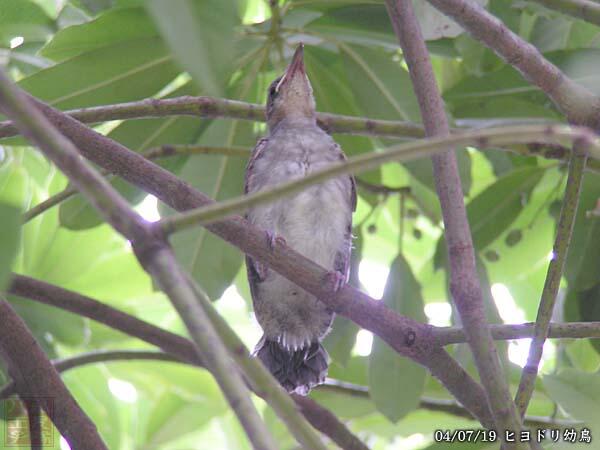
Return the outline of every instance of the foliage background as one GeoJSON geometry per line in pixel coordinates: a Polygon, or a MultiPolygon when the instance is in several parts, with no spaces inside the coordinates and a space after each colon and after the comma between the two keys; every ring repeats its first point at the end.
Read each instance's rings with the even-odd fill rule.
{"type": "MultiPolygon", "coordinates": [[[[262,103],[269,83],[283,70],[296,43],[305,42],[307,67],[320,111],[387,119],[420,121],[417,103],[383,4],[377,1],[288,0],[278,6],[281,22],[271,21],[271,10],[264,0],[227,1],[157,0],[0,0],[0,60],[23,88],[53,105],[65,109],[179,95],[211,95],[262,103]]],[[[554,161],[470,148],[459,152],[461,174],[491,322],[533,321],[544,280],[565,178],[564,166],[554,161]]],[[[204,371],[167,363],[130,361],[88,366],[64,374],[67,385],[96,424],[110,449],[250,448],[213,379],[204,371]]],[[[361,188],[355,223],[354,279],[402,314],[439,324],[455,323],[448,300],[440,214],[428,159],[405,164],[391,164],[361,177],[370,183],[411,187],[401,216],[399,194],[382,195],[361,188]]],[[[75,197],[28,223],[22,230],[14,270],[96,298],[170,330],[183,333],[183,327],[170,305],[139,266],[128,244],[99,219],[82,198],[75,197]]],[[[370,388],[370,398],[319,389],[311,395],[338,415],[373,448],[441,448],[431,444],[433,429],[472,428],[476,423],[452,415],[418,408],[420,398],[447,399],[448,393],[421,368],[397,355],[376,338],[370,352],[368,336],[361,332],[348,321],[338,319],[326,343],[333,360],[330,377],[370,388]]],[[[416,2],[448,113],[454,125],[479,127],[497,123],[562,119],[554,107],[516,72],[442,16],[416,2]]],[[[574,79],[600,94],[600,28],[545,9],[527,1],[488,0],[486,7],[574,79]]],[[[579,340],[551,346],[528,414],[581,420],[592,426],[600,426],[600,359],[598,342],[579,340]]],[[[201,229],[184,232],[172,241],[178,256],[251,348],[260,335],[253,318],[241,253],[201,229]]],[[[600,176],[587,173],[556,320],[600,320],[600,221],[584,218],[600,196],[600,176]]],[[[227,119],[210,121],[185,116],[104,123],[97,128],[138,152],[166,143],[252,147],[265,128],[262,124],[227,119]]],[[[100,325],[59,310],[11,297],[12,302],[51,357],[63,357],[91,350],[141,348],[141,343],[100,325]]],[[[0,146],[0,202],[14,204],[23,212],[66,186],[66,179],[35,150],[16,137],[0,146]]],[[[244,157],[205,155],[170,158],[160,162],[200,190],[219,200],[242,193],[244,157]]],[[[343,135],[334,136],[348,155],[380,150],[392,141],[343,135]]],[[[282,448],[293,448],[294,442],[266,405],[263,414],[282,448]]],[[[153,205],[143,192],[117,180],[118,189],[147,213],[153,205]]],[[[507,345],[501,345],[506,375],[515,389],[520,374],[507,345]]],[[[476,375],[466,346],[456,345],[452,353],[476,375]]],[[[171,213],[159,204],[160,214],[171,213]]]]}

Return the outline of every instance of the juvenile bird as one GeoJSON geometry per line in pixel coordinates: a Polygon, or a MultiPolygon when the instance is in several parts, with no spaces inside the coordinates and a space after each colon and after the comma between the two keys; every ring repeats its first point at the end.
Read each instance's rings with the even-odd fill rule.
{"type": "MultiPolygon", "coordinates": [[[[306,395],[313,387],[325,381],[329,357],[321,342],[330,329],[335,314],[320,301],[266,266],[247,256],[247,270],[256,318],[265,333],[253,352],[287,391],[306,395]]],[[[245,193],[256,192],[305,175],[346,158],[340,146],[316,124],[315,102],[310,82],[306,74],[303,57],[303,45],[300,44],[284,74],[273,81],[269,88],[266,109],[268,136],[260,140],[253,151],[246,169],[245,193]]],[[[351,228],[352,214],[356,206],[356,194],[354,180],[351,176],[342,176],[308,188],[296,195],[250,209],[246,216],[250,222],[266,230],[266,238],[272,247],[285,243],[301,254],[331,271],[327,281],[335,291],[347,281],[351,248],[351,228]]]]}

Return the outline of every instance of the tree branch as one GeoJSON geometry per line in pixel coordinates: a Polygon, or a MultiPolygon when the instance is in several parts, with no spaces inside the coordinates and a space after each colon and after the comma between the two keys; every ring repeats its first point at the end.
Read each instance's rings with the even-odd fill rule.
{"type": "Polygon", "coordinates": [[[548,8],[583,20],[596,25],[600,26],[600,4],[587,0],[532,0],[548,8]]]}
{"type": "Polygon", "coordinates": [[[26,399],[21,399],[25,405],[27,411],[29,432],[30,450],[43,450],[43,446],[41,422],[41,414],[42,410],[39,404],[39,402],[31,398],[24,398],[26,399]]]}
{"type": "Polygon", "coordinates": [[[533,339],[530,346],[527,362],[523,369],[520,382],[515,399],[516,404],[522,417],[525,413],[529,402],[534,390],[539,364],[542,356],[544,343],[548,335],[549,327],[571,239],[579,202],[579,198],[584,175],[586,156],[578,156],[579,150],[576,143],[570,162],[567,183],[564,196],[551,260],[549,264],[544,286],[537,313],[533,339]]]}
{"type": "Polygon", "coordinates": [[[197,303],[193,292],[186,284],[180,268],[167,245],[148,223],[130,208],[128,204],[101,175],[82,159],[76,147],[53,127],[39,110],[32,105],[30,99],[0,70],[0,107],[7,116],[11,117],[24,136],[34,143],[60,168],[95,207],[110,225],[131,241],[140,263],[153,277],[169,297],[186,325],[201,355],[214,376],[253,444],[258,449],[271,450],[276,448],[268,431],[250,399],[247,387],[228,356],[227,350],[216,334],[204,312],[197,303]]]}
{"type": "MultiPolygon", "coordinates": [[[[419,408],[437,412],[441,412],[474,420],[476,419],[462,406],[455,401],[435,398],[422,397],[419,404],[419,408]]],[[[341,382],[337,380],[328,380],[328,382],[318,388],[318,390],[334,392],[355,397],[370,399],[369,391],[368,387],[345,382],[341,382]]],[[[534,428],[567,427],[574,427],[580,425],[580,421],[565,420],[552,417],[530,416],[525,416],[524,421],[525,425],[534,428]]]]}
{"type": "MultiPolygon", "coordinates": [[[[65,113],[81,122],[90,123],[118,120],[153,117],[161,117],[177,115],[188,115],[209,118],[217,118],[222,117],[265,122],[265,109],[263,105],[219,98],[183,96],[175,98],[161,99],[147,99],[139,101],[71,110],[65,113]]],[[[370,119],[366,118],[325,113],[317,113],[317,120],[320,127],[331,133],[340,133],[409,138],[419,138],[425,136],[421,125],[408,122],[370,119]]],[[[18,131],[10,121],[0,122],[0,139],[16,135],[18,131]]]]}
{"type": "Polygon", "coordinates": [[[66,387],[41,348],[22,320],[5,300],[0,300],[0,355],[9,368],[9,373],[16,384],[16,390],[22,398],[33,398],[45,412],[72,447],[78,449],[106,450],[107,448],[100,437],[94,424],[79,406],[66,387]]]}
{"type": "MultiPolygon", "coordinates": [[[[265,238],[265,232],[238,216],[207,226],[207,229],[279,273],[328,305],[333,310],[378,335],[399,353],[412,358],[429,369],[459,401],[472,411],[484,423],[492,425],[490,412],[484,399],[481,387],[445,351],[432,347],[428,327],[399,315],[372,298],[347,285],[334,295],[325,282],[328,271],[286,246],[278,246],[273,250],[265,238]]],[[[172,174],[118,143],[96,132],[67,115],[34,99],[36,105],[60,131],[77,145],[83,155],[100,166],[121,176],[126,180],[152,194],[176,210],[185,210],[213,203],[211,199],[172,174]]]]}
{"type": "MultiPolygon", "coordinates": [[[[90,298],[35,279],[20,275],[14,274],[12,284],[8,290],[13,294],[28,299],[64,309],[91,319],[156,346],[163,350],[170,358],[203,367],[204,365],[194,350],[193,343],[180,336],[150,324],[90,298]]],[[[112,356],[115,352],[108,354],[84,355],[77,361],[67,360],[59,363],[59,368],[65,370],[73,366],[77,363],[84,363],[96,361],[105,356],[112,356]]],[[[348,437],[349,431],[344,432],[332,430],[325,433],[341,447],[347,440],[337,441],[344,436],[348,437]]],[[[318,412],[316,408],[309,408],[302,411],[309,422],[319,421],[319,417],[310,416],[314,412],[318,412]]],[[[255,392],[260,396],[264,396],[266,401],[272,402],[272,398],[265,395],[270,389],[255,392]]],[[[6,390],[0,390],[0,400],[8,394],[12,393],[7,385],[6,390]]],[[[128,358],[128,353],[119,353],[117,357],[128,358]]],[[[238,357],[242,357],[248,352],[238,352],[238,357]]],[[[288,417],[294,413],[286,411],[288,417]]],[[[260,384],[263,388],[265,383],[260,384]]]]}
{"type": "Polygon", "coordinates": [[[469,0],[427,0],[436,8],[456,21],[476,39],[484,44],[499,55],[504,61],[517,69],[525,78],[543,91],[565,115],[570,122],[579,125],[586,125],[593,129],[600,129],[600,100],[592,92],[570,79],[554,65],[544,58],[542,54],[532,45],[514,33],[499,20],[478,4],[469,0]]]}
{"type": "MultiPolygon", "coordinates": [[[[153,160],[159,158],[181,155],[215,154],[231,156],[248,157],[250,152],[247,148],[239,147],[221,147],[197,145],[187,145],[167,144],[148,150],[142,154],[147,158],[153,160]]],[[[534,142],[518,145],[504,145],[497,148],[526,156],[538,156],[549,159],[568,161],[570,150],[562,145],[551,143],[534,142]]],[[[76,188],[68,185],[65,189],[34,206],[23,214],[23,223],[28,222],[49,209],[59,204],[77,193],[76,188]]],[[[393,188],[385,186],[371,184],[357,178],[357,185],[371,192],[389,193],[402,192],[410,195],[407,187],[393,188]]],[[[600,154],[598,159],[590,159],[585,168],[600,173],[600,154]]],[[[417,201],[416,197],[412,196],[413,201],[417,201]]]]}
{"type": "MultiPolygon", "coordinates": [[[[161,361],[188,364],[198,366],[198,364],[183,360],[171,354],[162,352],[141,350],[118,350],[112,351],[105,350],[85,353],[52,362],[56,370],[60,373],[89,364],[119,361],[161,361]]],[[[343,449],[366,449],[367,447],[355,436],[329,411],[308,397],[293,395],[291,396],[312,425],[328,436],[343,449]]],[[[452,400],[423,397],[419,403],[420,408],[475,420],[468,410],[452,400]]],[[[370,399],[368,387],[332,379],[328,379],[326,384],[319,386],[316,390],[339,393],[350,396],[370,399]]],[[[526,416],[524,420],[525,425],[535,428],[562,427],[575,427],[581,422],[553,418],[555,417],[526,416]]],[[[11,382],[0,388],[0,400],[5,399],[16,393],[14,382],[11,382]]],[[[193,344],[187,341],[192,352],[193,344]]]]}
{"type": "Polygon", "coordinates": [[[337,444],[344,450],[368,450],[367,446],[353,434],[347,428],[332,412],[320,405],[312,399],[295,394],[292,397],[301,411],[309,420],[312,426],[331,438],[333,442],[337,444]]]}
{"type": "MultiPolygon", "coordinates": [[[[600,338],[600,322],[569,322],[567,323],[550,323],[547,338],[564,339],[600,338]]],[[[490,330],[495,340],[509,340],[530,338],[534,336],[534,331],[535,323],[526,323],[522,324],[490,324],[490,330]]],[[[438,344],[443,346],[453,344],[466,342],[466,336],[463,328],[453,327],[434,327],[433,332],[434,338],[438,344]]]]}
{"type": "MultiPolygon", "coordinates": [[[[511,397],[486,319],[481,288],[476,268],[472,239],[466,213],[457,162],[454,152],[450,150],[432,158],[435,182],[445,226],[445,234],[448,250],[450,270],[450,290],[460,315],[476,365],[492,411],[496,427],[502,436],[504,430],[509,430],[518,434],[521,428],[521,421],[511,397]]],[[[425,43],[410,0],[386,0],[386,4],[394,30],[400,42],[419,104],[427,136],[449,136],[449,127],[425,43]]],[[[507,448],[523,449],[529,446],[521,443],[505,443],[507,448]]]]}
{"type": "MultiPolygon", "coordinates": [[[[310,186],[338,176],[352,173],[357,174],[374,168],[391,161],[406,161],[425,156],[438,154],[446,151],[449,146],[463,146],[475,144],[481,147],[510,143],[553,140],[563,138],[581,139],[594,155],[600,156],[600,142],[590,130],[559,125],[553,126],[527,125],[470,131],[456,135],[433,138],[392,146],[381,152],[373,152],[356,156],[338,163],[333,163],[300,178],[264,190],[211,204],[203,207],[164,218],[156,225],[168,234],[201,224],[206,225],[223,219],[233,214],[239,214],[250,208],[273,201],[298,192],[310,186]]],[[[468,223],[464,217],[465,222],[468,234],[468,223]]],[[[444,156],[439,154],[437,158],[444,156]]]]}

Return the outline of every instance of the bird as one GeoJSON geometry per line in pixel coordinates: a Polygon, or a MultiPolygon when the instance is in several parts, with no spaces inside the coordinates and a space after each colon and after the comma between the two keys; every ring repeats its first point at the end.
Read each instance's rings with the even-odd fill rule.
{"type": "MultiPolygon", "coordinates": [[[[330,330],[335,313],[316,298],[265,265],[247,255],[246,265],[255,316],[264,333],[253,353],[289,393],[307,395],[312,388],[324,382],[328,372],[329,356],[321,342],[330,330]]],[[[317,124],[315,100],[304,62],[304,47],[302,42],[296,49],[291,61],[284,73],[269,85],[266,106],[268,135],[260,139],[251,154],[246,169],[244,190],[246,194],[257,192],[306,175],[346,158],[340,146],[317,124]]],[[[245,218],[252,224],[265,229],[265,238],[272,250],[278,245],[286,245],[329,270],[325,281],[335,293],[348,282],[352,239],[352,214],[356,208],[356,188],[353,176],[345,175],[309,187],[295,195],[279,199],[272,203],[250,207],[245,218]]]]}

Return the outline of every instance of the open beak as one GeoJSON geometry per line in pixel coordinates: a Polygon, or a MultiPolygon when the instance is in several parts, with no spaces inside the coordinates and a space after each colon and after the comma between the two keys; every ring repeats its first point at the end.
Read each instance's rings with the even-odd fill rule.
{"type": "Polygon", "coordinates": [[[297,48],[293,56],[292,60],[287,69],[285,73],[279,82],[276,87],[276,91],[278,92],[281,86],[291,80],[299,73],[305,76],[305,69],[303,57],[303,51],[304,47],[303,43],[300,43],[297,48]]]}

